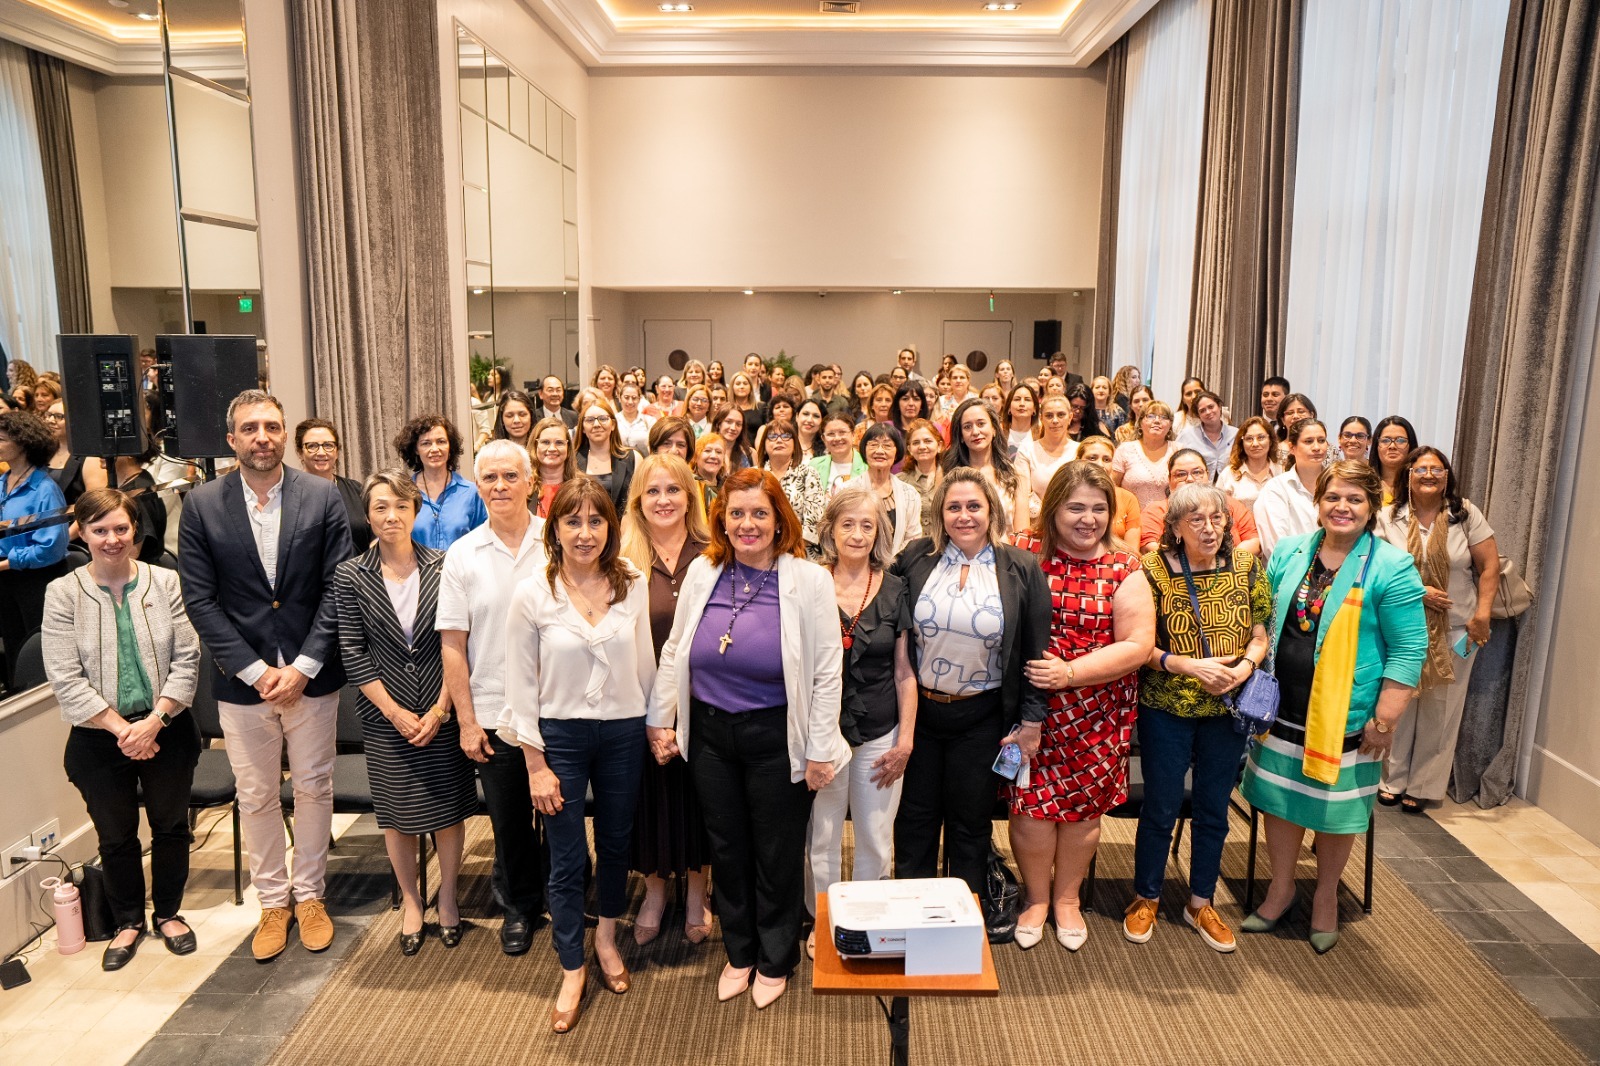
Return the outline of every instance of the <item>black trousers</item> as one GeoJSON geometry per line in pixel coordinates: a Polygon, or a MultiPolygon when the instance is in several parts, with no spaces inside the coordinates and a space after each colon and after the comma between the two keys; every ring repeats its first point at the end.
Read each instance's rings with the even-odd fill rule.
{"type": "Polygon", "coordinates": [[[711,853],[718,910],[729,963],[738,968],[753,966],[768,978],[788,977],[800,963],[799,935],[803,918],[807,828],[813,794],[804,781],[792,783],[788,750],[786,706],[731,714],[694,699],[692,706],[689,765],[702,807],[711,853]]]}
{"type": "Polygon", "coordinates": [[[954,703],[942,703],[919,697],[915,744],[904,775],[901,799],[894,826],[895,878],[939,877],[938,853],[942,831],[950,875],[965,880],[974,892],[982,892],[991,839],[995,802],[1002,779],[992,769],[1005,729],[998,690],[954,703]]]}
{"type": "Polygon", "coordinates": [[[157,735],[158,753],[149,760],[133,760],[122,754],[113,733],[86,726],[71,729],[63,760],[67,776],[82,795],[96,831],[108,898],[116,926],[144,926],[145,886],[139,830],[138,794],[142,790],[145,814],[151,829],[151,874],[154,917],[164,920],[180,913],[189,867],[188,804],[200,747],[198,731],[193,717],[185,712],[157,735]]]}
{"type": "Polygon", "coordinates": [[[27,639],[41,630],[46,587],[52,580],[68,572],[64,561],[44,568],[0,571],[0,638],[4,643],[4,683],[6,688],[14,688],[17,657],[27,639]]]}
{"type": "Polygon", "coordinates": [[[503,741],[493,730],[486,732],[494,752],[487,763],[476,764],[494,837],[495,857],[491,881],[494,895],[509,916],[536,919],[545,911],[546,862],[535,823],[525,759],[521,748],[503,741]]]}

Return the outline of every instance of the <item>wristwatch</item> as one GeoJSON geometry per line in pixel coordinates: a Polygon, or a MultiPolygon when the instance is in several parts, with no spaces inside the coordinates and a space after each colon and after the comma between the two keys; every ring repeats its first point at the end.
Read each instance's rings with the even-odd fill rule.
{"type": "Polygon", "coordinates": [[[436,704],[431,707],[428,712],[438,718],[441,724],[448,723],[452,716],[450,712],[445,710],[440,706],[436,704]]]}
{"type": "Polygon", "coordinates": [[[1394,732],[1395,727],[1392,725],[1387,725],[1375,716],[1372,720],[1374,726],[1377,732],[1381,734],[1388,734],[1394,732]]]}
{"type": "Polygon", "coordinates": [[[163,727],[171,725],[171,717],[165,713],[157,710],[152,712],[154,716],[159,720],[163,727]]]}

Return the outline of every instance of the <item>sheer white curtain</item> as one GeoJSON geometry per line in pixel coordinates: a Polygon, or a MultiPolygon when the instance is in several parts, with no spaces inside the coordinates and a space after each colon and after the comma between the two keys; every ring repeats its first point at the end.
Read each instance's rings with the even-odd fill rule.
{"type": "Polygon", "coordinates": [[[1136,364],[1161,400],[1176,401],[1185,368],[1189,333],[1202,146],[1211,0],[1162,0],[1128,35],[1116,257],[1115,304],[1112,332],[1112,367],[1136,364]]]}
{"type": "Polygon", "coordinates": [[[1310,395],[1329,424],[1355,413],[1376,419],[1395,412],[1411,419],[1423,441],[1447,447],[1453,441],[1464,347],[1508,5],[1507,0],[1306,0],[1303,68],[1286,329],[1285,373],[1297,391],[1310,395]]]}
{"type": "Polygon", "coordinates": [[[25,48],[0,39],[0,341],[9,357],[25,359],[39,369],[54,368],[58,363],[55,340],[59,326],[52,245],[32,89],[25,48]]]}

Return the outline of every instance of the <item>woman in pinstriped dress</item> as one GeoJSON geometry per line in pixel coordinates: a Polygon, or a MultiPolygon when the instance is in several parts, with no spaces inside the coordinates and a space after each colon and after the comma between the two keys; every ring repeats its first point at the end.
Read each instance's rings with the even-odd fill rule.
{"type": "Polygon", "coordinates": [[[358,687],[357,711],[361,721],[374,808],[404,900],[400,948],[405,955],[417,954],[424,936],[424,902],[418,892],[416,836],[433,832],[440,860],[439,936],[446,947],[455,947],[463,932],[455,893],[464,842],[464,819],[478,810],[472,765],[463,753],[443,676],[440,639],[433,625],[444,553],[418,545],[411,538],[419,495],[416,485],[402,472],[380,472],[368,478],[363,489],[364,505],[376,542],[366,553],[339,564],[335,577],[341,652],[350,684],[358,687]]]}

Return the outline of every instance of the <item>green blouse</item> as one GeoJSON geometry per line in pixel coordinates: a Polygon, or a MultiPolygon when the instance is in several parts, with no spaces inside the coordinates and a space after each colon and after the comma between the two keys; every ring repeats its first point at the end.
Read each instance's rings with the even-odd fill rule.
{"type": "Polygon", "coordinates": [[[154,693],[143,664],[131,616],[129,600],[137,585],[136,576],[124,586],[120,601],[106,586],[99,586],[113,601],[117,635],[118,675],[115,709],[125,719],[144,715],[154,709],[154,693]]]}
{"type": "MultiPolygon", "coordinates": [[[[1245,653],[1255,624],[1268,628],[1273,614],[1272,588],[1264,566],[1248,551],[1234,549],[1231,567],[1194,573],[1195,587],[1212,657],[1234,658],[1245,653]]],[[[1145,554],[1141,562],[1153,588],[1156,608],[1156,649],[1175,655],[1204,658],[1195,616],[1181,568],[1174,575],[1160,551],[1145,554]]],[[[1208,693],[1199,680],[1188,675],[1173,674],[1146,666],[1140,669],[1140,703],[1182,717],[1211,717],[1231,713],[1222,698],[1208,693]]]]}

